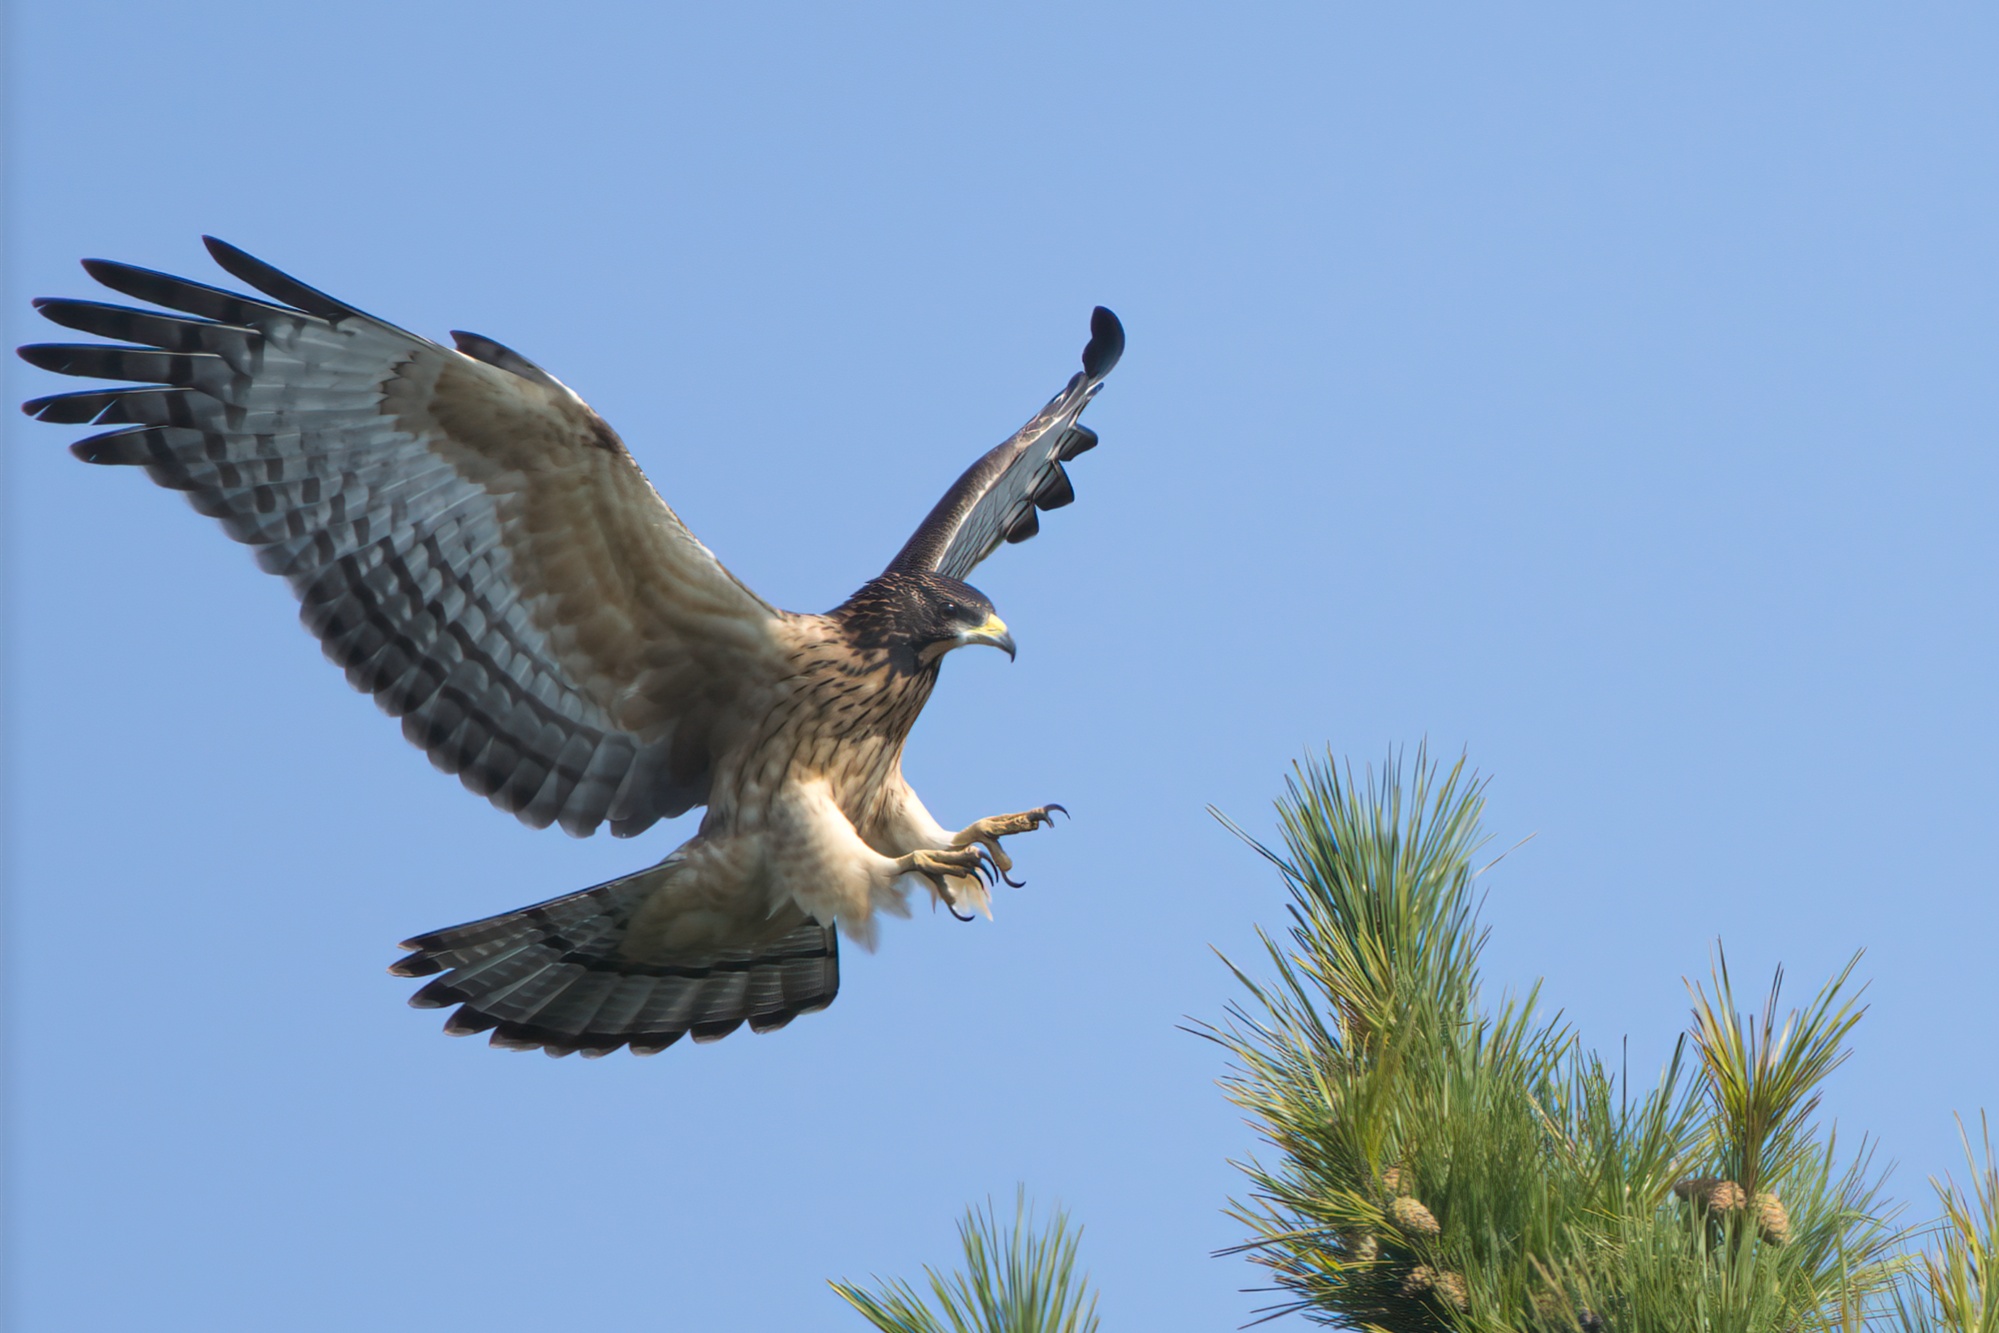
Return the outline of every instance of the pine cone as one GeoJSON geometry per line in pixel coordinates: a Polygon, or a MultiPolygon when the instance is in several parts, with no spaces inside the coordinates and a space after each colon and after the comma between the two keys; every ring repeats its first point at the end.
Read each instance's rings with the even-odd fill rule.
{"type": "Polygon", "coordinates": [[[1407,1195],[1393,1200],[1388,1209],[1388,1215],[1391,1221],[1399,1230],[1408,1235],[1426,1237],[1434,1237],[1440,1233],[1440,1227],[1434,1215],[1419,1201],[1407,1195]]]}
{"type": "Polygon", "coordinates": [[[1433,1294],[1452,1308],[1461,1311],[1465,1309],[1468,1302],[1468,1289],[1463,1277],[1453,1272],[1440,1272],[1435,1275],[1432,1285],[1433,1294]]]}
{"type": "Polygon", "coordinates": [[[1398,1166],[1390,1166],[1382,1173],[1382,1182],[1387,1191],[1392,1195],[1397,1195],[1401,1194],[1402,1169],[1398,1166]]]}
{"type": "Polygon", "coordinates": [[[1773,1191],[1756,1194],[1753,1204],[1760,1236],[1765,1242],[1774,1246],[1781,1246],[1788,1242],[1791,1231],[1787,1213],[1781,1201],[1773,1191]]]}
{"type": "Polygon", "coordinates": [[[1380,1246],[1377,1237],[1371,1234],[1343,1235],[1348,1261],[1354,1263],[1371,1263],[1379,1256],[1380,1246]]]}
{"type": "Polygon", "coordinates": [[[1733,1181],[1723,1180],[1713,1186],[1708,1192],[1704,1201],[1707,1207],[1713,1212],[1727,1212],[1744,1208],[1750,1203],[1749,1196],[1742,1186],[1733,1181]]]}
{"type": "Polygon", "coordinates": [[[1400,1294],[1411,1299],[1422,1297],[1430,1291],[1435,1284],[1439,1275],[1434,1269],[1427,1265],[1418,1265],[1410,1270],[1405,1276],[1400,1286],[1400,1294]]]}
{"type": "Polygon", "coordinates": [[[1747,1193],[1738,1183],[1718,1177],[1699,1176],[1682,1179],[1673,1186],[1673,1192],[1677,1197],[1714,1212],[1726,1212],[1746,1207],[1750,1201],[1747,1193]]]}
{"type": "Polygon", "coordinates": [[[1605,1320],[1594,1311],[1584,1308],[1578,1312],[1578,1326],[1582,1333],[1603,1333],[1606,1328],[1605,1320]]]}

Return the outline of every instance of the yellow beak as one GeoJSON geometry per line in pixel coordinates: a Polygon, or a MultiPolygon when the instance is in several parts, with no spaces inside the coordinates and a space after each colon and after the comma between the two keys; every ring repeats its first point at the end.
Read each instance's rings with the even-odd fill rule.
{"type": "Polygon", "coordinates": [[[1016,648],[1004,622],[995,614],[990,614],[984,623],[975,629],[961,632],[956,639],[957,645],[984,644],[1000,648],[1007,652],[1010,660],[1015,658],[1016,648]]]}

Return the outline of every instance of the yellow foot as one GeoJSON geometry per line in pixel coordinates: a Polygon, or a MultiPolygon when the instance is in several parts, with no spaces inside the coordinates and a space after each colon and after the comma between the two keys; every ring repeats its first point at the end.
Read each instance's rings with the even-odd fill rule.
{"type": "Polygon", "coordinates": [[[957,911],[958,895],[949,885],[953,879],[971,879],[970,895],[982,902],[985,896],[984,885],[978,881],[995,873],[985,846],[961,846],[944,849],[920,849],[898,858],[895,863],[898,874],[918,874],[926,880],[953,915],[968,921],[972,918],[957,911]]]}
{"type": "Polygon", "coordinates": [[[1065,807],[1052,803],[1033,810],[981,819],[955,834],[952,841],[955,847],[965,847],[976,844],[984,847],[1000,877],[1013,887],[1022,887],[1021,883],[1012,880],[1007,874],[1013,867],[1013,862],[999,842],[1000,837],[1029,832],[1045,824],[1052,824],[1054,813],[1068,814],[1065,807]]]}

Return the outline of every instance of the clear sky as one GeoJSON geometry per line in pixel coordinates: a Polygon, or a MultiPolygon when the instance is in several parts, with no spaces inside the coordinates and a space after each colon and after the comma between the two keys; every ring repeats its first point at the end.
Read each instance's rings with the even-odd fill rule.
{"type": "MultiPolygon", "coordinates": [[[[1027,418],[1070,374],[1096,302],[1124,317],[1130,350],[1089,416],[1104,444],[1073,467],[1079,501],[978,571],[1022,650],[955,657],[910,746],[910,776],[947,824],[1056,799],[1077,818],[1018,843],[1028,888],[1001,894],[996,923],[893,922],[877,955],[847,951],[839,1002],[777,1034],[585,1064],[449,1040],[385,970],[399,938],[594,883],[663,856],[691,820],[624,842],[527,830],[438,774],[319,657],[280,582],[143,475],[73,462],[66,430],[8,416],[11,1306],[19,1329],[857,1328],[822,1282],[949,1259],[956,1212],[1016,1186],[1074,1209],[1113,1329],[1227,1329],[1257,1304],[1222,1207],[1251,1139],[1216,1089],[1218,1051],[1178,1030],[1233,995],[1220,961],[1281,920],[1281,886],[1202,811],[1211,802],[1260,830],[1291,759],[1324,746],[1364,762],[1425,739],[1492,774],[1489,828],[1500,846],[1537,835],[1489,876],[1490,984],[1529,984],[1641,1071],[1662,1060],[1717,935],[1751,991],[1780,960],[1805,994],[1861,946],[1873,1007],[1828,1098],[1844,1137],[1877,1136],[1907,1198],[1956,1160],[1951,1112],[1999,1107],[1994,694],[1999,312],[1999,17],[1969,4],[1622,7],[267,4],[11,0],[7,337],[30,339],[29,296],[95,294],[74,261],[104,255],[220,281],[195,239],[210,231],[409,329],[485,331],[551,368],[616,424],[667,499],[740,576],[780,606],[824,610],[880,568],[960,468],[1027,418]]],[[[76,387],[9,361],[9,398],[76,387]]]]}

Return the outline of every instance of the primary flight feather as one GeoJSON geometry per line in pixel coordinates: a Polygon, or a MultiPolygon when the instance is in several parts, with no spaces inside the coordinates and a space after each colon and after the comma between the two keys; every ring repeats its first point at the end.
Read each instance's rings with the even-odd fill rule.
{"type": "Polygon", "coordinates": [[[902,912],[915,884],[956,910],[986,906],[988,880],[1012,868],[999,839],[1046,823],[1054,806],[942,828],[901,776],[901,748],[949,650],[976,643],[1014,649],[989,600],[961,580],[1000,544],[1034,535],[1038,514],[1074,498],[1063,464],[1097,442],[1077,420],[1121,355],[1124,332],[1108,309],[1095,310],[1081,371],[1032,421],[965,471],[882,574],[824,616],[778,611],[737,580],[660,499],[615,432],[567,386],[514,351],[478,334],[454,333],[455,351],[365,314],[212,237],[215,262],[267,300],[112,261],[84,261],[100,284],[163,310],[54,298],[35,302],[52,322],[121,343],[36,344],[19,353],[46,371],[134,383],[31,400],[23,409],[46,422],[115,426],[72,447],[85,462],[138,465],[220,522],[300,597],[302,619],[355,687],[371,694],[437,766],[531,825],[626,835],[703,805],[701,829],[656,866],[584,891],[407,941],[397,974],[434,977],[410,1002],[455,1007],[448,1032],[490,1031],[495,1045],[594,1055],[776,1027],[831,1002],[838,987],[837,929],[871,946],[876,911],[902,912]]]}

